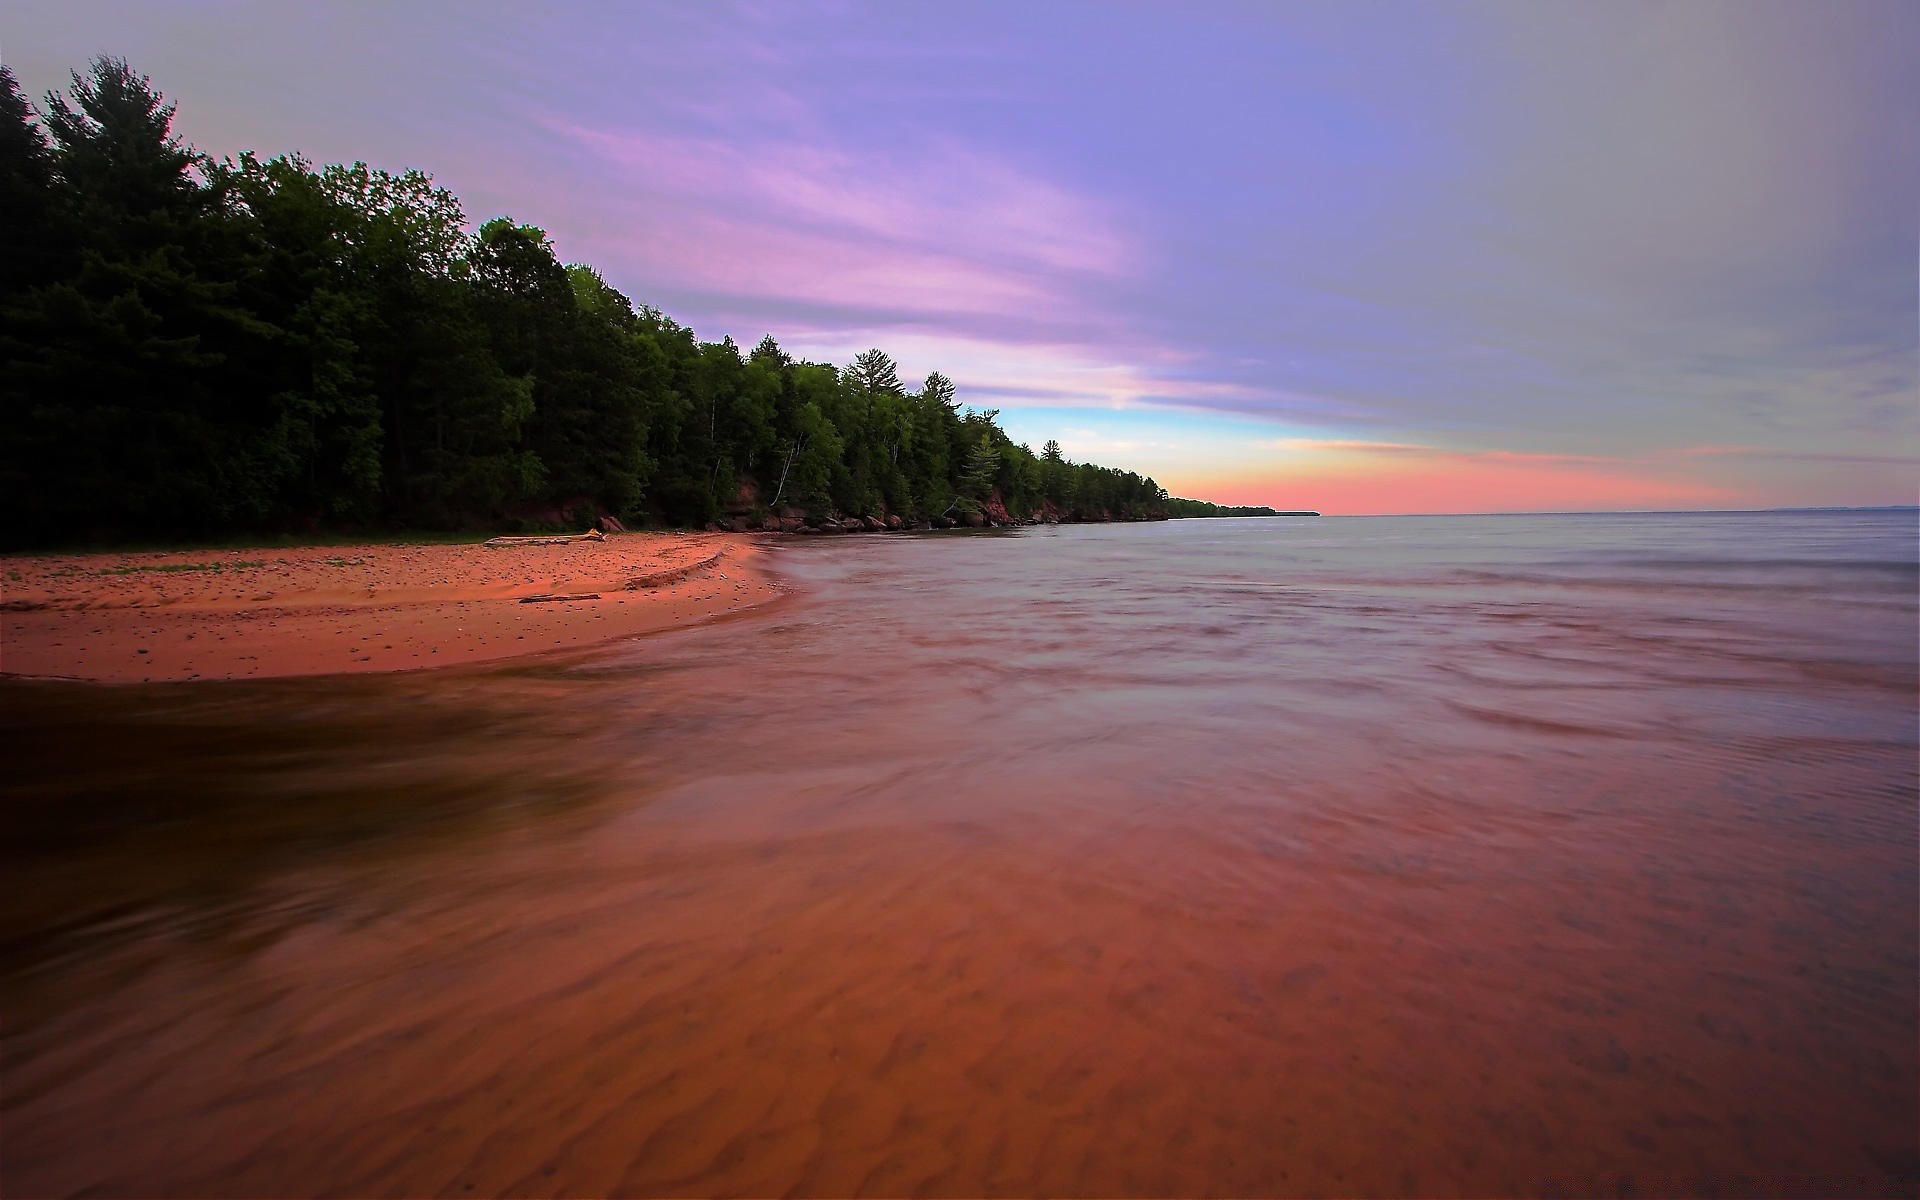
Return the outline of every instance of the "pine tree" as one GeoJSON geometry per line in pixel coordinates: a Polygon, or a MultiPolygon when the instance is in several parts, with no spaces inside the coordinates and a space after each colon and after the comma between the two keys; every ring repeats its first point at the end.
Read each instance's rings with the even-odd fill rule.
{"type": "Polygon", "coordinates": [[[979,511],[991,494],[1001,466],[1001,458],[989,431],[983,431],[969,452],[962,474],[960,493],[963,510],[970,512],[979,511]]]}
{"type": "Polygon", "coordinates": [[[53,194],[54,170],[51,148],[11,70],[0,65],[0,298],[15,296],[22,289],[45,282],[58,269],[66,247],[56,243],[53,194]]]}
{"type": "Polygon", "coordinates": [[[901,388],[894,359],[875,347],[857,355],[852,364],[845,373],[845,377],[853,386],[869,395],[881,392],[900,392],[901,388]]]}

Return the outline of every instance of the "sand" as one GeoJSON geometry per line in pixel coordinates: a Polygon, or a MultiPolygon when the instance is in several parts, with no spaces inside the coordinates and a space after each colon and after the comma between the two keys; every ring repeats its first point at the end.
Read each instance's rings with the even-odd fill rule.
{"type": "Polygon", "coordinates": [[[757,567],[762,544],[750,535],[633,533],[559,546],[357,545],[306,548],[0,557],[0,674],[124,683],[276,677],[411,670],[582,647],[723,616],[774,599],[781,590],[757,567]],[[524,603],[529,596],[593,594],[599,598],[524,603]]]}

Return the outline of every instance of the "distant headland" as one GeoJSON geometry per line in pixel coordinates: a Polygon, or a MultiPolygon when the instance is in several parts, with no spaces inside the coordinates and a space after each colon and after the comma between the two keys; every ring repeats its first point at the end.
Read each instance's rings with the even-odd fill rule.
{"type": "Polygon", "coordinates": [[[1246,517],[1320,517],[1320,512],[1303,510],[1279,510],[1266,506],[1225,506],[1202,501],[1168,497],[1164,503],[1169,518],[1246,517]]]}

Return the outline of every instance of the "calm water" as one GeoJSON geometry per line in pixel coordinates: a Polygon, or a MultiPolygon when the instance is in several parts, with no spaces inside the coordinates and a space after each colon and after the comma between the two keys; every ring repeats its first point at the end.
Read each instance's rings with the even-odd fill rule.
{"type": "Polygon", "coordinates": [[[1232,521],[783,543],[773,561],[799,591],[769,612],[570,657],[410,676],[107,690],[17,683],[0,688],[6,745],[0,1165],[8,1194],[1131,1194],[1912,1193],[1920,1166],[1920,845],[1916,845],[1916,514],[1905,512],[1232,521]]]}

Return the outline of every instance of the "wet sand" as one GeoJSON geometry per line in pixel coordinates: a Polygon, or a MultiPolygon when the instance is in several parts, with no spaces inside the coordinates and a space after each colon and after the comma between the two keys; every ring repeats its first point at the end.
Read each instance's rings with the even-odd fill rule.
{"type": "Polygon", "coordinates": [[[562,545],[357,545],[279,549],[0,557],[0,674],[122,683],[281,677],[410,670],[567,649],[694,623],[766,602],[780,591],[754,563],[761,549],[754,539],[737,535],[628,534],[562,545]],[[529,598],[597,594],[597,598],[548,601],[529,598]]]}

